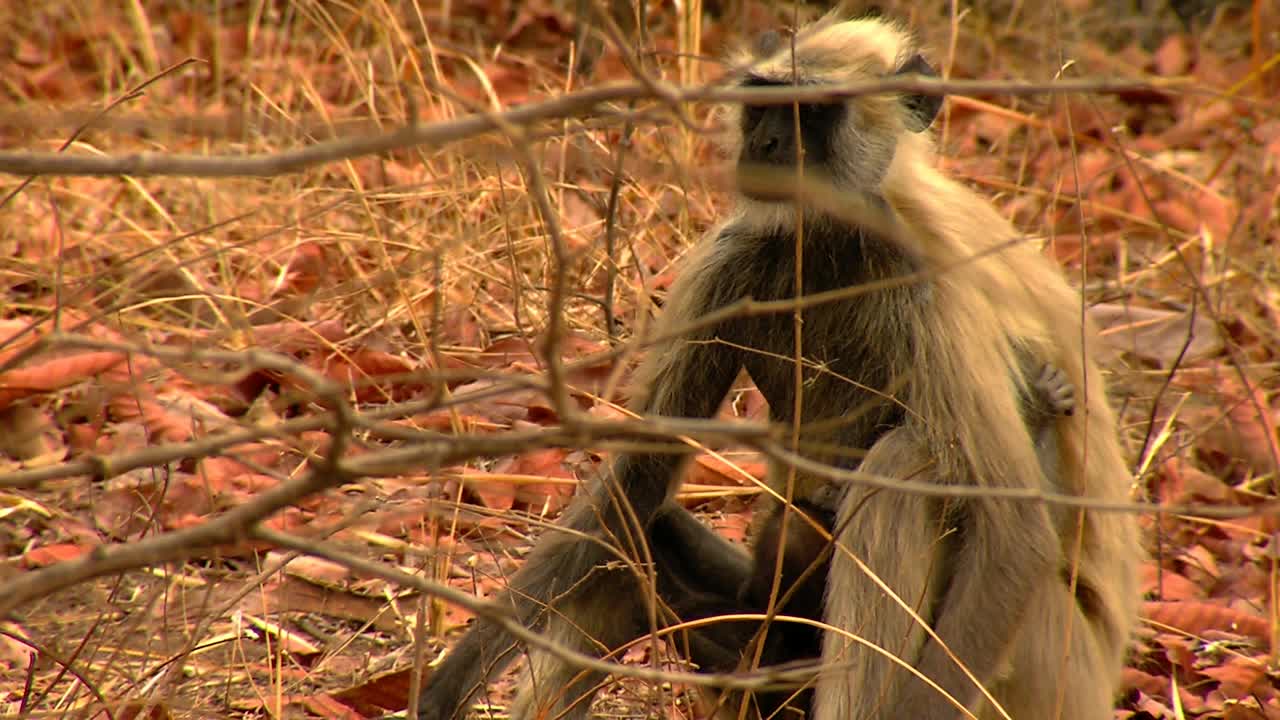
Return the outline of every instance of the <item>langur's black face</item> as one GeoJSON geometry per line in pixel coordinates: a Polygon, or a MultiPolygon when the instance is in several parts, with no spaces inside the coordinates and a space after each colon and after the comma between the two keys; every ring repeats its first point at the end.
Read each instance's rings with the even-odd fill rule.
{"type": "MultiPolygon", "coordinates": [[[[831,165],[839,130],[845,121],[848,110],[843,102],[801,104],[798,108],[793,104],[746,105],[742,108],[741,119],[742,143],[738,159],[739,190],[744,196],[759,201],[788,201],[791,197],[791,187],[798,162],[803,162],[804,175],[823,177],[831,165]]],[[[743,87],[777,87],[778,83],[756,77],[747,77],[743,83],[743,87]]]]}
{"type": "MultiPolygon", "coordinates": [[[[796,106],[789,104],[761,105],[746,105],[742,113],[742,142],[739,164],[780,170],[794,168],[800,157],[798,153],[803,149],[803,162],[806,168],[820,169],[828,166],[831,160],[837,130],[843,122],[847,109],[843,102],[803,104],[798,107],[798,124],[796,106]],[[797,124],[801,142],[797,147],[797,124]]],[[[756,78],[750,78],[744,83],[744,87],[767,87],[775,84],[756,78]]]]}
{"type": "MultiPolygon", "coordinates": [[[[892,158],[896,140],[891,133],[877,132],[843,100],[823,103],[744,105],[741,114],[741,143],[738,160],[739,191],[747,197],[759,201],[786,201],[793,197],[791,186],[798,163],[803,162],[804,175],[826,179],[844,187],[871,188],[878,183],[892,158]]],[[[903,94],[900,98],[903,130],[920,133],[928,128],[940,109],[942,97],[937,95],[903,94]]],[[[936,72],[917,54],[893,73],[936,76],[936,72]]],[[[743,87],[777,87],[789,84],[749,74],[742,82],[743,87]]]]}

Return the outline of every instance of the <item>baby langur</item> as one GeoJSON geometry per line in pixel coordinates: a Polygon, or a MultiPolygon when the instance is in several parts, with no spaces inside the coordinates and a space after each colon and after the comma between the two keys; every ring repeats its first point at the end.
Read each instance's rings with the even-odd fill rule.
{"type": "MultiPolygon", "coordinates": [[[[856,86],[865,91],[802,104],[729,106],[725,147],[738,164],[739,193],[733,210],[690,257],[666,305],[660,330],[638,373],[632,407],[649,416],[712,417],[744,368],[768,402],[772,423],[801,429],[798,448],[769,447],[796,455],[795,497],[807,498],[827,480],[802,468],[826,465],[890,481],[891,486],[849,483],[838,499],[825,593],[807,589],[801,601],[837,631],[820,634],[822,667],[810,707],[815,720],[955,720],[963,706],[979,718],[1107,720],[1136,609],[1139,545],[1132,515],[1025,499],[1042,491],[1112,504],[1127,499],[1130,478],[1077,295],[1058,269],[982,198],[938,170],[928,132],[941,98],[914,92],[865,92],[870,84],[929,72],[911,36],[891,21],[825,19],[739,62],[738,86],[856,86]],[[1035,370],[1058,367],[1086,407],[1039,423],[1023,417],[1035,370]],[[781,312],[716,313],[742,300],[787,301],[808,299],[781,312]]],[[[679,445],[670,452],[639,451],[616,456],[610,472],[577,497],[556,528],[546,531],[497,602],[560,646],[604,655],[668,621],[745,611],[740,589],[765,571],[742,553],[672,501],[691,450],[679,445]],[[652,607],[649,580],[656,579],[659,607],[652,607]]],[[[514,657],[519,645],[499,624],[479,619],[432,673],[420,698],[419,718],[461,718],[471,698],[514,657]]],[[[527,679],[510,711],[515,720],[551,717],[584,718],[603,675],[530,649],[527,679]]],[[[716,623],[685,636],[693,660],[705,668],[736,667],[756,632],[751,623],[716,623]]],[[[778,659],[812,657],[817,639],[804,649],[779,648],[778,659]]],[[[784,488],[785,467],[770,467],[770,486],[784,488]]]]}

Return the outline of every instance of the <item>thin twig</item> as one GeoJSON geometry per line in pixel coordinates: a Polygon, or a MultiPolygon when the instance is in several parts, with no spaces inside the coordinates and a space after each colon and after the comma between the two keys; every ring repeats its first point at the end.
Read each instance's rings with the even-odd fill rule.
{"type": "Polygon", "coordinates": [[[945,81],[907,76],[830,86],[734,88],[707,86],[681,89],[664,82],[621,84],[592,88],[497,113],[479,113],[455,120],[403,127],[392,132],[338,139],[283,152],[200,156],[176,154],[144,153],[121,156],[70,156],[59,153],[23,151],[0,151],[0,172],[23,175],[266,177],[296,172],[329,162],[419,146],[440,147],[504,127],[526,128],[540,122],[605,113],[608,104],[656,98],[673,107],[689,102],[718,102],[778,104],[827,102],[878,93],[899,92],[974,95],[1001,94],[1013,96],[1068,93],[1193,92],[1187,83],[1174,80],[1096,80],[1038,83],[998,81],[945,81]]]}

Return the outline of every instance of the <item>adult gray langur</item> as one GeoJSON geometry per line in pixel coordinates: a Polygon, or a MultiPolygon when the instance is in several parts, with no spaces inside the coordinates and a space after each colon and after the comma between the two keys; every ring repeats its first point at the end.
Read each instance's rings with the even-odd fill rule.
{"type": "MultiPolygon", "coordinates": [[[[634,409],[652,416],[710,417],[744,367],[768,401],[773,422],[801,426],[799,452],[804,459],[920,485],[1047,491],[1103,501],[1126,500],[1130,479],[1077,294],[1054,265],[984,199],[938,170],[928,129],[942,99],[908,93],[878,93],[819,103],[728,107],[726,148],[739,164],[736,206],[691,256],[666,306],[663,326],[677,329],[744,298],[780,300],[871,284],[870,290],[803,308],[798,341],[805,360],[796,400],[796,320],[791,312],[734,317],[669,338],[649,351],[635,381],[634,409]],[[1031,419],[1041,368],[1054,368],[1076,392],[1076,411],[1031,419]],[[794,192],[796,172],[827,191],[811,196],[794,192]]],[[[821,582],[793,595],[800,614],[818,614],[837,630],[768,655],[779,660],[819,653],[826,670],[801,708],[820,720],[983,718],[1105,720],[1110,714],[1137,604],[1136,572],[1141,553],[1135,521],[1127,514],[984,496],[946,497],[850,484],[840,493],[833,519],[838,541],[821,582]],[[847,635],[851,633],[895,656],[934,685],[847,635]]],[[[662,620],[758,609],[760,592],[740,592],[778,552],[765,547],[755,562],[669,501],[680,483],[687,453],[622,453],[605,475],[575,500],[556,529],[545,532],[499,602],[567,648],[601,655],[652,629],[644,576],[618,557],[653,563],[662,620]]],[[[890,20],[826,18],[798,31],[792,42],[767,42],[739,59],[741,86],[831,85],[931,72],[910,34],[890,20]]],[[[420,718],[461,718],[469,701],[517,653],[518,645],[501,627],[480,618],[428,679],[419,707],[420,718]]],[[[529,674],[510,712],[515,719],[585,717],[600,677],[530,648],[529,674]]],[[[695,634],[692,659],[710,670],[731,667],[744,658],[754,627],[695,634]]],[[[790,487],[797,506],[830,490],[828,478],[800,471],[790,487]]],[[[787,468],[771,468],[770,485],[787,487],[787,468]]],[[[778,702],[748,704],[766,716],[778,702]]],[[[740,706],[729,701],[723,713],[737,718],[740,706]]]]}

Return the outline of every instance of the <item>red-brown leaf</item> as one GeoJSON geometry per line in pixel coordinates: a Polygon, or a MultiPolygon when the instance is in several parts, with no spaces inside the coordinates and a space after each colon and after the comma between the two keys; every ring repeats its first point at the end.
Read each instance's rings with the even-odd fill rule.
{"type": "Polygon", "coordinates": [[[1263,618],[1210,602],[1202,601],[1150,601],[1143,604],[1143,615],[1152,620],[1192,635],[1200,636],[1210,631],[1220,631],[1246,636],[1259,642],[1259,647],[1266,647],[1269,643],[1269,625],[1263,618]]]}
{"type": "Polygon", "coordinates": [[[28,568],[37,568],[46,567],[61,562],[77,559],[90,551],[92,547],[71,543],[61,543],[37,547],[23,554],[21,558],[21,565],[28,568]]]}
{"type": "Polygon", "coordinates": [[[125,359],[124,354],[108,351],[95,351],[57,358],[41,358],[26,367],[10,370],[0,375],[0,407],[6,406],[18,399],[67,387],[95,376],[122,363],[125,359]]]}

